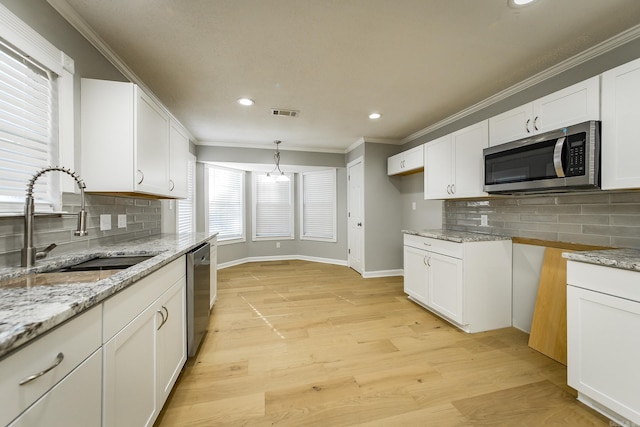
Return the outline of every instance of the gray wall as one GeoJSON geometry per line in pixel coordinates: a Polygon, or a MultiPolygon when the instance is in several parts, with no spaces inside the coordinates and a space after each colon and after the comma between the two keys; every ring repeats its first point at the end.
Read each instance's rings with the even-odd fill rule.
{"type": "MultiPolygon", "coordinates": [[[[241,243],[221,244],[218,248],[218,264],[230,263],[247,258],[274,257],[294,257],[298,256],[336,260],[347,262],[347,176],[344,154],[306,152],[286,150],[281,150],[282,164],[302,166],[337,168],[337,242],[324,242],[300,240],[299,217],[299,174],[294,181],[295,203],[294,210],[295,240],[279,240],[280,248],[276,248],[276,241],[252,241],[252,197],[251,174],[247,173],[245,177],[245,219],[246,241],[241,243]]],[[[273,165],[274,150],[226,147],[217,147],[200,145],[196,147],[198,164],[196,176],[197,206],[197,231],[205,231],[204,204],[205,197],[204,190],[204,166],[201,162],[251,163],[273,165]]]]}
{"type": "MultiPolygon", "coordinates": [[[[72,237],[72,232],[75,228],[75,217],[36,218],[34,240],[39,248],[53,243],[59,244],[51,255],[95,246],[108,242],[123,241],[159,233],[161,220],[160,202],[142,199],[95,196],[87,196],[87,202],[89,236],[81,238],[72,237]],[[113,230],[101,233],[98,228],[99,214],[111,214],[113,230]],[[128,222],[127,229],[117,229],[117,214],[126,214],[128,222]]],[[[124,81],[124,77],[44,0],[0,0],[3,5],[75,61],[75,136],[74,147],[76,163],[75,169],[82,175],[80,164],[80,79],[84,77],[124,81]]],[[[20,264],[20,250],[23,244],[23,219],[19,217],[7,218],[0,218],[0,266],[15,266],[20,264]]],[[[77,211],[79,195],[70,193],[63,195],[63,210],[71,212],[77,211]]]]}

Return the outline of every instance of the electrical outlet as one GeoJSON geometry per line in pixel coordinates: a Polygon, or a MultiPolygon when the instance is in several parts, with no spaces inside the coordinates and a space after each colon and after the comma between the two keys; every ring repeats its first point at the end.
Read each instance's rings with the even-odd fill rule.
{"type": "Polygon", "coordinates": [[[126,228],[127,226],[127,218],[126,214],[118,214],[118,228],[126,228]]]}
{"type": "Polygon", "coordinates": [[[488,226],[488,216],[486,214],[482,214],[480,218],[481,226],[488,226]]]}
{"type": "Polygon", "coordinates": [[[280,248],[280,242],[276,242],[276,248],[280,248]]]}
{"type": "Polygon", "coordinates": [[[101,214],[100,217],[100,230],[103,231],[111,230],[111,215],[109,214],[101,214]]]}
{"type": "Polygon", "coordinates": [[[416,202],[412,202],[412,210],[416,210],[416,202]]]}

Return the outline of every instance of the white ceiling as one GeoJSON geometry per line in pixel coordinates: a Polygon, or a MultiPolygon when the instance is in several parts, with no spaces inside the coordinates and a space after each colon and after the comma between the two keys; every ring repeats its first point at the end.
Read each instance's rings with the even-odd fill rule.
{"type": "Polygon", "coordinates": [[[505,0],[85,0],[65,0],[187,128],[199,143],[273,147],[272,140],[283,140],[281,148],[341,152],[359,140],[401,140],[640,23],[640,0],[540,0],[527,8],[512,9],[505,0]],[[273,117],[271,108],[300,109],[299,118],[273,117]],[[254,107],[241,107],[235,99],[245,96],[255,100],[254,107]],[[368,120],[368,114],[375,111],[384,114],[378,121],[368,120]]]}

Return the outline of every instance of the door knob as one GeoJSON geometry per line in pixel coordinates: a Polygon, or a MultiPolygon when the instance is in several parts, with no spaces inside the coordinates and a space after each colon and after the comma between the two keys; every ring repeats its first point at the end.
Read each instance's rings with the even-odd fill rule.
{"type": "Polygon", "coordinates": [[[356,226],[361,227],[362,225],[362,223],[360,222],[356,224],[358,225],[356,226]]]}

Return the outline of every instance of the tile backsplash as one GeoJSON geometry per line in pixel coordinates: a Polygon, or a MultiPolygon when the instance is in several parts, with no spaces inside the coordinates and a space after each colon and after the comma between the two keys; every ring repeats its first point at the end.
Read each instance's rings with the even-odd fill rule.
{"type": "Polygon", "coordinates": [[[578,193],[535,196],[505,196],[468,200],[448,200],[444,202],[443,217],[443,224],[446,229],[498,234],[537,239],[617,247],[640,248],[640,192],[599,192],[597,193],[578,193]],[[481,225],[481,215],[486,215],[488,221],[486,226],[481,225]]]}
{"type": "MultiPolygon", "coordinates": [[[[73,236],[77,223],[77,217],[73,215],[36,217],[34,224],[34,242],[39,249],[54,243],[58,246],[49,254],[52,255],[99,246],[103,244],[120,242],[161,233],[161,204],[159,200],[108,196],[87,194],[85,198],[87,213],[87,224],[88,236],[80,237],[73,236]],[[100,214],[111,214],[111,230],[100,231],[100,214]],[[128,225],[124,228],[118,228],[118,214],[126,215],[128,225]]],[[[19,266],[21,258],[21,250],[23,246],[24,224],[23,217],[0,217],[0,267],[19,266]]],[[[62,211],[76,213],[80,208],[80,194],[64,193],[62,200],[62,211]]]]}

